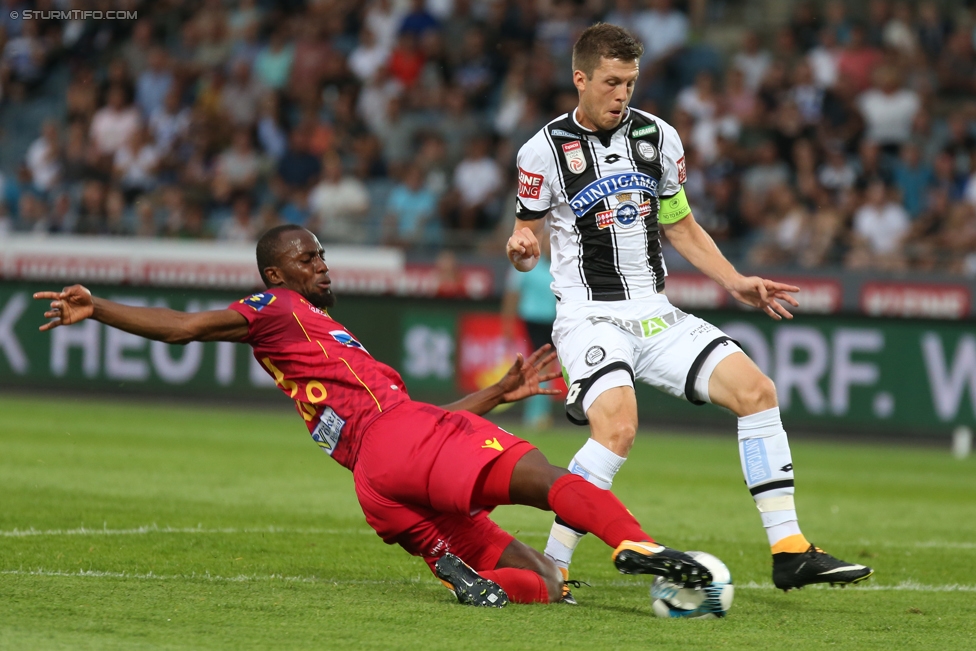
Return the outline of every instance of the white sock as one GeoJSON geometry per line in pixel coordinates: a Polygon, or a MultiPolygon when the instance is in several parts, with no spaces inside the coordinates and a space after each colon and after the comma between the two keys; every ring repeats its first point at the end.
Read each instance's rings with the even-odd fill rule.
{"type": "Polygon", "coordinates": [[[782,425],[779,408],[775,407],[770,409],[738,419],[738,432],[740,459],[746,483],[756,502],[771,548],[786,537],[801,534],[794,503],[794,481],[793,467],[787,435],[782,425]]]}
{"type": "MultiPolygon", "coordinates": [[[[579,475],[601,489],[610,490],[613,478],[627,458],[616,455],[591,437],[576,454],[569,465],[570,472],[579,475]]],[[[585,534],[570,527],[557,517],[552,526],[544,554],[555,562],[557,566],[564,569],[568,568],[577,545],[585,534]]]]}

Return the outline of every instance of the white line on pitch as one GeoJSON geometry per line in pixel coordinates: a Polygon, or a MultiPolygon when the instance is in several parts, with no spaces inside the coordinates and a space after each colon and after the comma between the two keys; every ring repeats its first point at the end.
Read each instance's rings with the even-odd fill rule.
{"type": "MultiPolygon", "coordinates": [[[[241,575],[225,577],[208,573],[193,573],[185,575],[173,575],[150,573],[112,572],[92,570],[81,570],[73,571],[47,570],[38,568],[33,570],[0,570],[0,575],[87,578],[106,578],[167,581],[178,580],[201,580],[213,582],[228,582],[237,583],[271,581],[341,585],[372,585],[415,584],[433,582],[432,578],[428,579],[417,577],[394,580],[359,580],[322,578],[313,576],[288,576],[276,574],[266,575],[241,575]]],[[[912,581],[907,581],[894,585],[866,585],[852,586],[852,590],[865,591],[953,592],[976,592],[976,586],[955,584],[941,585],[927,585],[912,581]]],[[[615,580],[607,582],[594,582],[593,587],[607,586],[612,587],[633,587],[641,585],[638,581],[615,580]]],[[[774,586],[766,583],[748,582],[736,585],[736,589],[757,590],[775,590],[774,586]]],[[[807,588],[826,589],[827,585],[814,585],[807,588]]]]}
{"type": "MultiPolygon", "coordinates": [[[[248,534],[337,535],[375,535],[372,530],[351,528],[345,529],[321,528],[286,528],[273,526],[252,528],[217,528],[160,526],[154,524],[132,528],[118,529],[82,527],[69,529],[55,529],[43,530],[31,528],[24,529],[0,530],[0,537],[15,538],[42,536],[114,536],[143,535],[156,533],[169,534],[248,534]]],[[[888,547],[932,549],[976,550],[976,542],[924,541],[885,541],[873,543],[865,540],[860,540],[853,544],[869,547],[888,547]]],[[[686,536],[684,540],[717,544],[748,544],[753,541],[748,542],[699,536],[686,536]]],[[[515,530],[515,536],[531,538],[548,536],[549,532],[515,530]]]]}

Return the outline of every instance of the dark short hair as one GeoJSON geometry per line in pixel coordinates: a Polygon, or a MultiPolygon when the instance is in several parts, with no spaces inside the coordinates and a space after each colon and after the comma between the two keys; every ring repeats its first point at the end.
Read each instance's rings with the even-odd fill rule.
{"type": "Polygon", "coordinates": [[[293,231],[307,230],[304,227],[293,224],[285,224],[273,227],[264,233],[260,238],[256,246],[256,258],[260,276],[266,287],[270,288],[272,286],[265,275],[264,270],[268,267],[273,266],[277,266],[281,245],[280,234],[293,231]]]}
{"type": "Polygon", "coordinates": [[[640,59],[644,52],[644,46],[626,30],[618,26],[605,23],[597,23],[587,28],[580,36],[573,47],[572,60],[573,70],[581,70],[590,80],[594,71],[599,65],[601,58],[629,61],[640,59]]]}

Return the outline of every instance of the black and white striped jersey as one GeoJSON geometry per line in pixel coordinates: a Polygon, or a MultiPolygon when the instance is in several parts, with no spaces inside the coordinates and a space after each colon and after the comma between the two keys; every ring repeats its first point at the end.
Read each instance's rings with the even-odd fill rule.
{"type": "Polygon", "coordinates": [[[519,181],[516,214],[520,220],[535,220],[551,215],[551,227],[553,291],[562,300],[614,301],[641,298],[663,291],[666,272],[658,220],[660,200],[678,193],[685,179],[683,144],[674,128],[656,116],[630,108],[618,128],[605,132],[592,132],[579,125],[574,111],[553,120],[523,145],[518,154],[519,181]]]}

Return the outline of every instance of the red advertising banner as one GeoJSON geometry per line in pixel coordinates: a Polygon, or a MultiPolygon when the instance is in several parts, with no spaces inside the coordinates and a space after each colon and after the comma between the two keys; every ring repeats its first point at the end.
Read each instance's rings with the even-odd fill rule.
{"type": "Polygon", "coordinates": [[[693,309],[697,308],[706,309],[716,309],[722,307],[725,303],[728,295],[726,291],[708,277],[697,273],[675,273],[668,275],[666,279],[665,292],[670,302],[678,307],[693,309]]]}
{"type": "Polygon", "coordinates": [[[799,303],[799,307],[786,306],[794,313],[829,314],[839,313],[843,306],[843,289],[841,284],[838,280],[821,278],[781,276],[776,275],[771,279],[787,284],[798,286],[801,290],[795,297],[799,303]]]}
{"type": "MultiPolygon", "coordinates": [[[[502,319],[498,313],[464,313],[459,317],[457,335],[458,339],[457,370],[456,376],[459,390],[465,394],[485,388],[498,381],[508,370],[514,362],[518,353],[526,357],[533,351],[523,323],[517,320],[515,327],[514,341],[505,339],[502,334],[502,319]]],[[[565,385],[561,378],[554,383],[565,394],[565,385]]],[[[553,399],[562,399],[559,395],[553,399]]]]}
{"type": "Polygon", "coordinates": [[[863,312],[870,316],[919,317],[956,320],[964,318],[970,313],[971,297],[969,288],[959,285],[937,284],[923,284],[888,282],[868,282],[861,288],[860,305],[863,312]]]}

